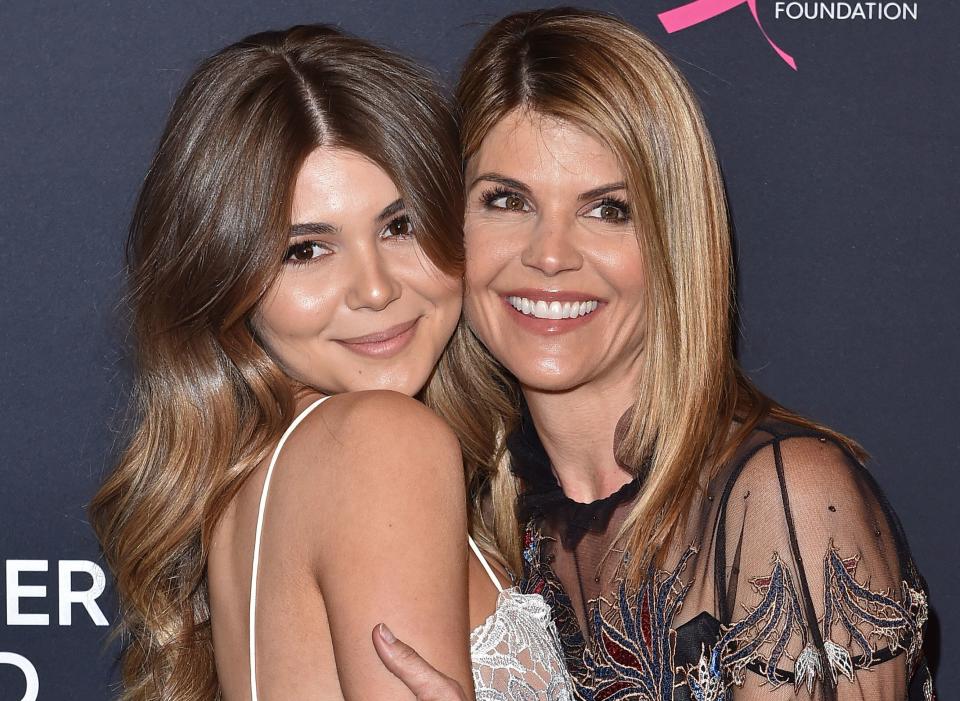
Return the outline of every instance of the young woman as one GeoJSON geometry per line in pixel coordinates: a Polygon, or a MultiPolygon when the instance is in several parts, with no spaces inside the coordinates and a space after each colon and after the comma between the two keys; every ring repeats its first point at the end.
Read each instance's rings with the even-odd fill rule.
{"type": "MultiPolygon", "coordinates": [[[[897,519],[863,464],[864,453],[853,441],[783,409],[754,388],[737,367],[732,353],[730,229],[719,168],[697,103],[676,68],[650,41],[622,21],[592,12],[560,9],[512,14],[487,31],[466,63],[459,87],[467,194],[465,312],[472,334],[458,335],[451,358],[474,369],[448,416],[463,417],[457,428],[491,535],[522,577],[520,590],[542,593],[551,604],[579,698],[599,700],[630,699],[762,700],[795,697],[859,699],[931,699],[933,687],[921,655],[927,600],[897,519]]],[[[379,646],[386,664],[425,698],[457,698],[452,685],[432,677],[410,649],[399,643],[379,646]]]]}
{"type": "Polygon", "coordinates": [[[400,699],[410,693],[379,665],[369,635],[379,611],[388,609],[394,629],[427,653],[441,671],[468,690],[472,680],[487,698],[571,698],[558,644],[543,597],[509,591],[497,597],[502,582],[475,547],[468,566],[466,507],[459,447],[448,426],[413,397],[449,394],[449,370],[434,368],[460,317],[463,192],[455,126],[447,106],[420,69],[394,53],[316,25],[254,35],[212,56],[191,76],[174,107],[136,207],[129,247],[136,367],[134,431],[119,466],[96,497],[90,511],[124,604],[124,699],[400,699]]]}

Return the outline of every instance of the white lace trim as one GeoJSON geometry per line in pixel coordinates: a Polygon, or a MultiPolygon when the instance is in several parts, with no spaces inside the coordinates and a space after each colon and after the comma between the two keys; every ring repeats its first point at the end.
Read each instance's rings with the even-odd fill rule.
{"type": "Polygon", "coordinates": [[[496,609],[485,622],[471,632],[471,654],[474,682],[477,701],[573,701],[572,682],[566,667],[557,629],[551,617],[550,607],[540,594],[522,594],[515,586],[501,591],[496,609]]]}

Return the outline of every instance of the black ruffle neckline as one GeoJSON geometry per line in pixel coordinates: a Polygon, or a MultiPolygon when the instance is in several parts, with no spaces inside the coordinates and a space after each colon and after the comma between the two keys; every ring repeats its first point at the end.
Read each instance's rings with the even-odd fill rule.
{"type": "Polygon", "coordinates": [[[521,413],[519,425],[508,435],[506,442],[511,458],[511,471],[523,481],[524,485],[518,500],[518,517],[523,524],[533,519],[543,519],[554,525],[564,547],[568,549],[575,548],[587,533],[605,531],[617,506],[633,499],[639,493],[649,467],[648,460],[637,470],[624,469],[637,474],[633,479],[608,496],[588,503],[578,502],[566,496],[553,472],[550,460],[538,435],[526,403],[521,400],[521,413]]]}

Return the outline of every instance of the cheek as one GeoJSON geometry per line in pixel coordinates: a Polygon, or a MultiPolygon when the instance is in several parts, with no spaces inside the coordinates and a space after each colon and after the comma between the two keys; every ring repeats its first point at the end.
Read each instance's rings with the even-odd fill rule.
{"type": "Polygon", "coordinates": [[[424,298],[443,314],[455,319],[459,318],[462,306],[463,296],[463,286],[462,279],[458,276],[452,276],[436,271],[418,286],[424,298]]]}
{"type": "Polygon", "coordinates": [[[607,282],[616,292],[616,307],[611,309],[612,332],[632,349],[637,343],[642,347],[647,331],[647,321],[650,308],[650,293],[646,270],[637,256],[632,256],[605,268],[607,282]]]}
{"type": "Polygon", "coordinates": [[[336,287],[330,284],[329,277],[309,271],[297,271],[297,273],[285,275],[266,296],[257,317],[257,325],[262,337],[282,346],[284,342],[307,336],[314,336],[323,331],[333,318],[339,299],[336,287]]]}
{"type": "Polygon", "coordinates": [[[479,314],[479,306],[488,296],[483,293],[492,282],[500,268],[497,258],[489,251],[484,250],[483,247],[475,247],[467,251],[464,281],[464,289],[463,308],[468,321],[477,318],[479,314]]]}
{"type": "Polygon", "coordinates": [[[505,262],[515,256],[516,243],[519,237],[506,236],[495,230],[485,230],[478,227],[467,229],[465,235],[465,254],[466,258],[465,275],[465,282],[468,296],[471,290],[477,290],[489,284],[504,266],[505,262]]]}
{"type": "Polygon", "coordinates": [[[454,275],[443,272],[420,250],[415,250],[395,259],[392,268],[392,274],[400,285],[434,306],[440,308],[448,308],[452,305],[456,306],[458,314],[461,302],[463,282],[460,275],[454,275]]]}
{"type": "Polygon", "coordinates": [[[620,267],[612,270],[609,279],[613,287],[617,290],[618,296],[628,303],[645,306],[647,302],[648,290],[646,270],[632,266],[628,268],[620,267]]]}
{"type": "Polygon", "coordinates": [[[647,272],[640,246],[633,235],[625,235],[618,241],[607,241],[597,240],[589,249],[594,267],[624,301],[644,304],[647,296],[647,272]]]}

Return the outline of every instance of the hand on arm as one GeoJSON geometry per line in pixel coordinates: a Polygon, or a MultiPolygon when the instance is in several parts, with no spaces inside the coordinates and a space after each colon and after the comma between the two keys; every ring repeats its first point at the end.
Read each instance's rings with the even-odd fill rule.
{"type": "Polygon", "coordinates": [[[373,630],[373,641],[378,655],[386,668],[400,680],[415,696],[418,701],[468,701],[468,697],[457,682],[439,672],[427,662],[412,648],[402,641],[398,640],[384,624],[380,624],[373,630]]]}

